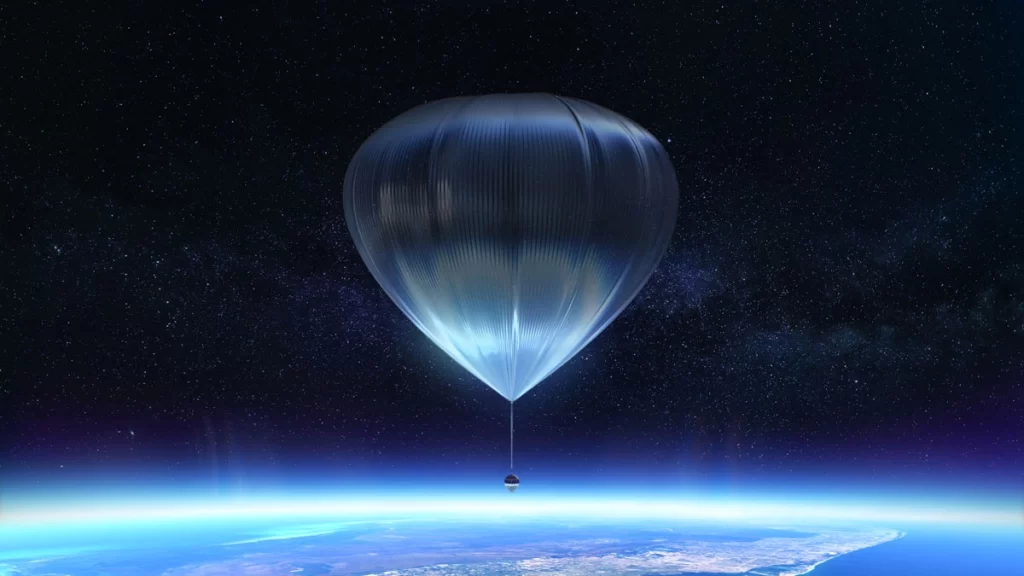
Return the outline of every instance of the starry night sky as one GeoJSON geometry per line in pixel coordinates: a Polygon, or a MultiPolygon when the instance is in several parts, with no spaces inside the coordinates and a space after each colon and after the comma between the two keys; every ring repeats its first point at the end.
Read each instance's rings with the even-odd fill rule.
{"type": "Polygon", "coordinates": [[[0,188],[0,474],[37,479],[141,469],[165,478],[207,477],[211,469],[236,481],[315,470],[388,476],[414,471],[507,468],[508,403],[428,342],[384,295],[359,259],[342,220],[342,181],[348,161],[362,141],[391,117],[428,100],[475,93],[541,91],[589,99],[638,121],[665,143],[682,189],[679,219],[670,251],[638,298],[602,336],[517,404],[517,468],[672,478],[771,478],[797,474],[835,478],[1021,479],[1024,459],[1024,45],[1024,6],[1019,2],[740,2],[562,3],[440,1],[276,3],[231,10],[211,1],[180,8],[140,2],[121,7],[21,2],[0,8],[0,188]]]}

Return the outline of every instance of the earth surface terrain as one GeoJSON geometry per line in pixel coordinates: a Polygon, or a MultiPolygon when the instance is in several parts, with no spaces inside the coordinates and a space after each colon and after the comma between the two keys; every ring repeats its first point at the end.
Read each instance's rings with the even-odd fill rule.
{"type": "Polygon", "coordinates": [[[300,574],[307,575],[364,574],[396,576],[519,574],[524,575],[597,575],[740,574],[772,576],[814,574],[990,574],[1024,560],[1011,534],[1001,545],[998,537],[926,537],[885,526],[854,525],[809,527],[763,526],[752,524],[605,522],[560,520],[370,519],[343,521],[311,521],[307,518],[294,521],[169,521],[127,525],[98,525],[14,530],[0,526],[0,576],[57,575],[150,575],[187,576],[300,574]]]}

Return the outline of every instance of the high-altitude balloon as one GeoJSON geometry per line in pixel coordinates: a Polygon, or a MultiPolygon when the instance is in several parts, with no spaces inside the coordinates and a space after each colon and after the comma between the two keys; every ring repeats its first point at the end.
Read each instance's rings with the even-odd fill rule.
{"type": "Polygon", "coordinates": [[[648,278],[665,251],[676,220],[678,188],[671,162],[659,142],[639,125],[607,109],[585,101],[542,94],[514,94],[453,98],[425,104],[402,114],[378,130],[358,149],[346,173],[344,205],[347,224],[361,257],[384,290],[419,329],[462,366],[510,401],[516,400],[581,350],[627,306],[648,278]]]}

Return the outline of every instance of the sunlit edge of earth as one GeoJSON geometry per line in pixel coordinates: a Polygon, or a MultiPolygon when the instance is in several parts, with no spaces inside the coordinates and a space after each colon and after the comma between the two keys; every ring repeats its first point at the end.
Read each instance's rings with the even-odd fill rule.
{"type": "Polygon", "coordinates": [[[870,500],[850,498],[840,502],[821,498],[717,498],[705,496],[670,498],[635,498],[612,495],[579,496],[510,494],[427,497],[420,495],[342,494],[312,493],[308,494],[271,494],[233,498],[201,497],[194,495],[140,495],[133,497],[56,496],[47,502],[19,502],[9,499],[0,511],[0,532],[21,527],[107,523],[116,524],[146,523],[170,520],[330,517],[387,519],[392,518],[493,518],[516,519],[543,518],[689,520],[804,523],[809,524],[838,521],[908,524],[949,524],[961,526],[1024,526],[1024,506],[1010,499],[1000,502],[913,501],[909,499],[870,500]]]}

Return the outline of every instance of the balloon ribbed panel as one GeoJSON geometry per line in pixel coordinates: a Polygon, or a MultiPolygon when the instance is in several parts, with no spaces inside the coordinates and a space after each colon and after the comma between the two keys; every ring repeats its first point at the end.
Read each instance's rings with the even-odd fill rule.
{"type": "Polygon", "coordinates": [[[588,102],[540,94],[460,97],[426,104],[402,114],[372,135],[352,158],[345,180],[345,218],[359,252],[379,284],[418,328],[462,366],[511,401],[538,384],[592,340],[626,307],[648,278],[665,251],[676,220],[678,192],[674,171],[664,150],[653,136],[626,118],[588,102]]]}

